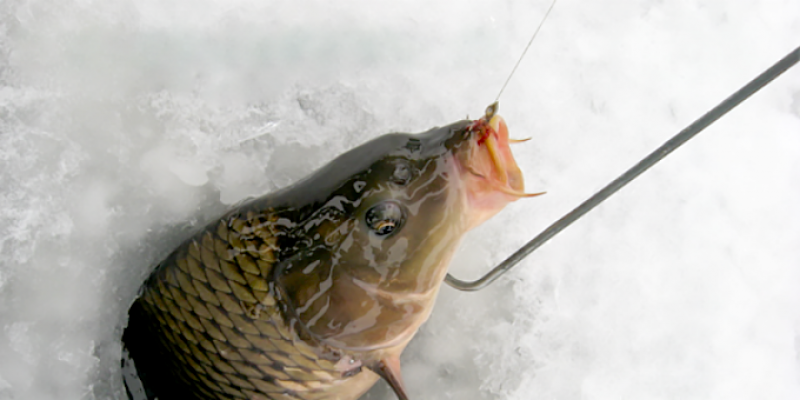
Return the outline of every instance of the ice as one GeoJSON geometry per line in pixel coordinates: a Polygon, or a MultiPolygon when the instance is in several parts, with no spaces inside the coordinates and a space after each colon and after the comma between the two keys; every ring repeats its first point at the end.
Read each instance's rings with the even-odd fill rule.
{"type": "MultiPolygon", "coordinates": [[[[125,399],[119,364],[125,313],[150,268],[180,242],[190,229],[244,198],[269,192],[299,179],[347,149],[385,132],[418,132],[481,113],[494,98],[550,2],[410,1],[379,5],[366,1],[281,3],[250,0],[8,0],[0,8],[0,399],[125,399]]],[[[800,399],[800,161],[800,69],[794,68],[527,259],[519,268],[483,292],[463,293],[444,287],[432,317],[403,356],[405,381],[413,399],[800,399]]],[[[513,137],[533,139],[513,148],[530,190],[549,194],[516,203],[467,237],[451,268],[459,278],[476,277],[800,43],[800,3],[795,1],[630,0],[583,2],[560,0],[500,101],[513,137]]],[[[379,383],[366,397],[392,400],[392,392],[379,383]]]]}

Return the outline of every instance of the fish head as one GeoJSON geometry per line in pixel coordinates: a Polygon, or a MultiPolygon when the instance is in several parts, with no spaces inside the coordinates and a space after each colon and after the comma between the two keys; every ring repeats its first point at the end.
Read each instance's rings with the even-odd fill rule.
{"type": "Polygon", "coordinates": [[[325,345],[354,354],[368,362],[396,358],[420,326],[428,317],[452,256],[465,233],[498,212],[508,203],[523,197],[523,177],[509,149],[508,129],[502,118],[494,116],[474,121],[463,121],[417,134],[390,134],[379,137],[342,155],[312,176],[282,194],[282,203],[289,204],[298,212],[293,229],[275,273],[275,282],[287,313],[300,332],[325,345]]]}

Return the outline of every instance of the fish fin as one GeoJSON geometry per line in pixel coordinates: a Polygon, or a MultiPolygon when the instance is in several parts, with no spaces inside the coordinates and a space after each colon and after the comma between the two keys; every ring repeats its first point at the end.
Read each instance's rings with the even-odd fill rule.
{"type": "Polygon", "coordinates": [[[402,378],[399,356],[389,356],[389,357],[382,359],[370,366],[371,370],[383,378],[393,390],[397,396],[399,400],[409,400],[402,378]]]}

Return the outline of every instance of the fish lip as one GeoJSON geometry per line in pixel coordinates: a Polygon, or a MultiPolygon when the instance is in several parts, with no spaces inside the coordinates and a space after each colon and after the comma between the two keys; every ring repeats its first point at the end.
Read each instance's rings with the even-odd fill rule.
{"type": "Polygon", "coordinates": [[[484,142],[501,183],[506,184],[508,183],[508,172],[504,161],[500,153],[498,133],[501,129],[502,118],[499,116],[493,116],[489,122],[489,127],[490,129],[486,139],[484,142]]]}
{"type": "Polygon", "coordinates": [[[511,152],[509,145],[509,138],[507,125],[502,117],[498,115],[492,115],[488,121],[484,117],[473,122],[469,127],[475,136],[475,143],[472,150],[467,158],[462,160],[462,164],[468,172],[484,182],[494,190],[505,193],[515,198],[524,197],[524,180],[521,172],[511,152]]]}
{"type": "Polygon", "coordinates": [[[516,191],[524,191],[523,180],[513,181],[509,181],[510,175],[516,170],[518,173],[519,169],[515,160],[511,155],[508,140],[508,130],[502,117],[495,115],[490,120],[489,125],[493,133],[487,141],[487,150],[489,151],[497,171],[502,183],[507,184],[516,191]],[[503,157],[500,153],[504,150],[508,151],[509,157],[503,157]],[[501,150],[501,140],[504,147],[501,150]]]}

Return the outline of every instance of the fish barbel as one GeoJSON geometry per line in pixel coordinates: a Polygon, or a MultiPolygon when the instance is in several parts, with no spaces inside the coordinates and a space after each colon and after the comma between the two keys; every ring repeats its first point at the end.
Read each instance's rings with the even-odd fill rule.
{"type": "Polygon", "coordinates": [[[129,322],[123,336],[124,344],[145,389],[148,399],[357,399],[382,376],[401,399],[408,399],[400,373],[400,354],[429,315],[452,256],[464,234],[519,198],[533,195],[523,193],[523,177],[511,153],[507,125],[491,106],[482,119],[461,121],[419,134],[386,134],[345,153],[304,180],[272,194],[243,203],[187,240],[153,270],[129,311],[129,322]]]}

